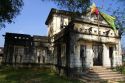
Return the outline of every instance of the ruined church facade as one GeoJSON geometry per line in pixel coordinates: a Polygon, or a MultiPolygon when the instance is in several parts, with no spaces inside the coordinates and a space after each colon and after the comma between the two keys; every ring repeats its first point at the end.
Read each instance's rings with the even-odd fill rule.
{"type": "Polygon", "coordinates": [[[48,45],[49,45],[48,41],[48,37],[44,36],[40,36],[36,35],[32,36],[27,34],[11,33],[6,33],[5,38],[4,49],[4,53],[3,62],[6,64],[17,65],[21,66],[19,65],[26,65],[30,64],[32,65],[36,65],[41,64],[39,65],[46,64],[50,63],[49,57],[50,53],[49,55],[48,45]]]}
{"type": "Polygon", "coordinates": [[[48,36],[50,43],[50,48],[53,58],[52,64],[54,64],[57,69],[59,73],[62,72],[68,74],[68,73],[81,72],[85,69],[91,68],[95,66],[102,66],[108,68],[115,67],[121,65],[122,65],[121,47],[120,36],[117,29],[114,31],[112,28],[100,14],[99,15],[98,17],[95,15],[86,14],[82,15],[73,15],[72,12],[62,10],[52,9],[50,12],[48,17],[46,21],[46,25],[48,26],[48,36]]]}

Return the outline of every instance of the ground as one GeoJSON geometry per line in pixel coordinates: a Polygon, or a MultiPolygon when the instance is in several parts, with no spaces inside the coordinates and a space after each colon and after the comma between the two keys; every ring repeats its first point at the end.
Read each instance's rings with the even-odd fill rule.
{"type": "MultiPolygon", "coordinates": [[[[67,77],[61,76],[61,77],[57,75],[56,74],[55,72],[47,68],[13,68],[9,66],[10,67],[6,66],[7,67],[4,66],[0,67],[0,83],[84,83],[77,80],[72,80],[65,78],[67,77]]],[[[121,67],[117,67],[115,70],[120,72],[124,74],[125,74],[125,66],[121,67]]],[[[119,83],[125,83],[125,82],[116,82],[119,83]]],[[[105,81],[104,83],[106,83],[105,81]]]]}
{"type": "Polygon", "coordinates": [[[3,67],[1,68],[0,69],[0,83],[81,83],[80,81],[76,80],[70,80],[65,77],[60,77],[53,72],[51,71],[48,70],[50,69],[35,68],[17,68],[15,69],[11,67],[3,67]]]}

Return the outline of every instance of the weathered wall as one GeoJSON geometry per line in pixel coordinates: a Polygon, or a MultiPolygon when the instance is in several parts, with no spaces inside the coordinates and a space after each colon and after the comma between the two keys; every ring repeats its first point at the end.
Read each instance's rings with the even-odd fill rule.
{"type": "Polygon", "coordinates": [[[34,63],[49,63],[49,62],[48,58],[49,60],[47,50],[44,48],[36,48],[35,51],[34,57],[36,57],[34,60],[34,58],[32,59],[36,62],[34,63]]]}
{"type": "Polygon", "coordinates": [[[114,53],[114,64],[112,65],[117,66],[122,65],[122,56],[121,51],[122,53],[121,48],[121,41],[119,39],[119,43],[116,45],[114,53]]]}
{"type": "MultiPolygon", "coordinates": [[[[86,52],[85,63],[84,63],[87,68],[89,68],[93,67],[93,55],[92,46],[92,42],[82,41],[78,41],[78,47],[79,45],[78,50],[79,50],[78,53],[79,57],[80,55],[80,45],[85,45],[86,47],[86,52]]],[[[80,58],[79,59],[80,61],[80,58]]]]}
{"type": "Polygon", "coordinates": [[[103,66],[106,67],[110,67],[111,66],[111,62],[109,56],[109,46],[105,44],[103,44],[103,66]]]}
{"type": "Polygon", "coordinates": [[[119,34],[118,36],[118,30],[115,32],[113,29],[105,27],[99,27],[95,25],[87,24],[81,23],[83,24],[77,23],[75,23],[74,30],[80,33],[82,33],[81,35],[79,34],[78,33],[78,37],[80,37],[84,39],[89,41],[93,41],[107,43],[119,43],[119,37],[118,39],[119,34]],[[83,33],[84,35],[82,35],[83,33]]]}
{"type": "Polygon", "coordinates": [[[24,34],[10,33],[6,33],[5,38],[5,44],[4,49],[5,47],[4,61],[5,63],[14,64],[21,64],[25,63],[23,64],[34,63],[32,64],[37,63],[48,63],[49,60],[48,59],[49,52],[48,47],[49,43],[48,42],[48,38],[45,36],[35,36],[31,37],[30,35],[24,34]]]}
{"type": "Polygon", "coordinates": [[[65,31],[62,30],[67,30],[68,33],[69,31],[69,40],[67,37],[68,42],[69,43],[65,42],[69,45],[65,46],[69,49],[66,55],[68,56],[67,61],[68,62],[67,65],[69,69],[73,70],[73,71],[77,69],[82,68],[83,65],[81,60],[80,51],[80,45],[85,45],[86,47],[86,51],[85,62],[84,60],[85,67],[90,68],[94,66],[94,62],[93,58],[95,58],[94,56],[93,45],[99,45],[103,47],[102,59],[102,63],[101,66],[107,67],[111,67],[111,61],[109,53],[109,48],[110,46],[113,47],[113,66],[115,66],[119,64],[121,64],[121,54],[120,38],[118,32],[118,30],[114,31],[105,20],[99,15],[99,18],[96,17],[98,16],[91,15],[93,16],[88,15],[82,16],[72,20],[70,19],[69,21],[70,16],[66,16],[62,14],[58,14],[56,11],[56,13],[52,13],[51,18],[50,20],[49,18],[49,25],[48,23],[50,41],[51,43],[50,48],[52,51],[53,60],[53,64],[60,64],[58,65],[57,65],[59,69],[65,66],[65,60],[64,58],[65,52],[64,48],[63,43],[60,39],[63,39],[65,34],[65,31]],[[70,25],[64,29],[62,26],[63,25],[70,25]],[[55,46],[55,43],[56,45],[58,40],[58,44],[59,45],[55,46]],[[62,18],[64,22],[62,24],[62,18]],[[61,53],[58,53],[58,51],[61,51],[61,53]],[[115,50],[115,46],[117,47],[115,50]],[[70,20],[70,24],[69,22],[70,20]],[[61,56],[61,60],[60,58],[61,56]],[[64,60],[64,64],[63,62],[64,60]],[[60,65],[61,63],[61,67],[60,65]]]}
{"type": "MultiPolygon", "coordinates": [[[[98,44],[98,42],[100,43],[100,40],[99,42],[98,39],[98,35],[97,37],[96,35],[97,39],[92,41],[91,39],[94,39],[94,37],[90,35],[82,34],[75,33],[71,33],[71,34],[70,38],[71,36],[70,49],[70,66],[71,68],[78,67],[83,67],[81,66],[80,53],[80,45],[86,45],[86,57],[85,61],[86,59],[85,63],[86,67],[90,68],[94,66],[93,63],[93,58],[94,56],[92,47],[94,44],[98,44]]],[[[121,53],[120,39],[114,38],[114,41],[109,42],[110,38],[106,39],[108,40],[102,41],[100,45],[104,46],[103,47],[102,62],[103,63],[102,66],[107,67],[111,67],[111,60],[109,54],[109,47],[113,47],[113,57],[112,61],[113,65],[112,66],[114,67],[122,64],[122,57],[120,53],[121,53]]],[[[107,38],[106,36],[105,38],[107,38]]]]}
{"type": "Polygon", "coordinates": [[[63,30],[64,26],[68,25],[68,21],[69,23],[68,18],[70,17],[63,15],[58,15],[54,14],[53,17],[48,26],[49,30],[48,32],[50,33],[47,33],[51,36],[52,36],[60,32],[61,30],[62,28],[63,30]]]}

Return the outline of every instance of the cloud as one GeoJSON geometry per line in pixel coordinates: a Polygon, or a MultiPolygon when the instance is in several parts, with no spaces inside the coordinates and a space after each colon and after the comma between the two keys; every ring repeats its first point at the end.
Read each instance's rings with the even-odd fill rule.
{"type": "Polygon", "coordinates": [[[23,30],[19,30],[18,33],[24,34],[24,31],[23,30]]]}

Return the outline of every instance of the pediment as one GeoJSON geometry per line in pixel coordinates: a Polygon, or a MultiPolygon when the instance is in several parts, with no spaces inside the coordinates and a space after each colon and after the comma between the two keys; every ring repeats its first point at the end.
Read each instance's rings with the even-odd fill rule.
{"type": "Polygon", "coordinates": [[[97,17],[97,15],[88,13],[89,14],[87,14],[80,17],[85,21],[96,24],[101,25],[111,26],[107,23],[107,22],[102,16],[100,13],[97,17]]]}

